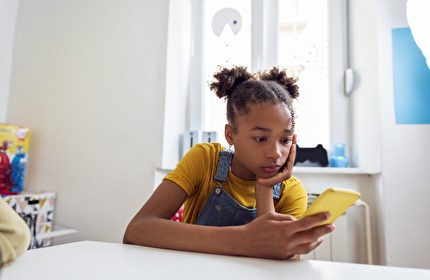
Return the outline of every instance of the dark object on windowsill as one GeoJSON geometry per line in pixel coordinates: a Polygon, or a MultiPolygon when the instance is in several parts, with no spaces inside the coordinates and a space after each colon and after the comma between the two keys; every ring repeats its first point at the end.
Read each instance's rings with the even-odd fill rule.
{"type": "Polygon", "coordinates": [[[297,150],[296,151],[296,157],[294,165],[297,166],[308,166],[327,167],[329,163],[328,159],[328,155],[326,149],[321,145],[323,144],[319,144],[315,147],[307,148],[302,148],[297,145],[296,146],[297,150]]]}

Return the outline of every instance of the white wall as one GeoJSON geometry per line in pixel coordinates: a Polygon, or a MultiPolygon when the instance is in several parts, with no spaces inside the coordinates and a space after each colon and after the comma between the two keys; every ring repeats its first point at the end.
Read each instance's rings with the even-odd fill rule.
{"type": "Polygon", "coordinates": [[[18,8],[19,0],[0,0],[0,32],[1,36],[0,41],[0,122],[6,122],[6,116],[10,82],[10,75],[12,63],[13,45],[15,30],[16,17],[18,8]]]}
{"type": "Polygon", "coordinates": [[[395,125],[394,110],[392,67],[392,57],[390,35],[391,28],[404,27],[408,26],[405,16],[405,1],[398,0],[394,2],[386,0],[378,7],[381,12],[391,8],[392,12],[382,15],[378,24],[380,33],[378,51],[379,49],[380,73],[381,80],[379,89],[380,97],[384,102],[382,118],[383,130],[383,160],[385,214],[387,258],[387,263],[391,265],[410,266],[415,267],[430,268],[430,241],[428,234],[430,230],[430,206],[428,198],[430,197],[430,162],[429,158],[430,152],[430,125],[395,125]],[[396,141],[400,136],[400,144],[396,141]]]}
{"type": "Polygon", "coordinates": [[[386,261],[387,265],[426,268],[430,268],[430,241],[428,234],[430,227],[428,216],[430,209],[428,201],[430,194],[429,158],[430,152],[430,125],[399,125],[395,124],[391,34],[392,28],[409,27],[406,18],[406,0],[350,0],[352,13],[351,32],[352,53],[351,62],[359,80],[359,84],[354,94],[355,121],[354,130],[358,139],[357,147],[364,156],[370,147],[379,144],[373,140],[381,135],[382,182],[383,194],[381,205],[382,223],[381,227],[385,232],[384,245],[386,252],[386,261]],[[380,132],[367,127],[376,122],[381,124],[380,132]],[[375,116],[378,109],[380,114],[375,116]]]}
{"type": "MultiPolygon", "coordinates": [[[[150,1],[130,0],[126,1],[82,0],[65,1],[45,0],[21,0],[17,18],[11,85],[6,119],[9,123],[26,125],[31,128],[30,151],[25,190],[32,192],[53,191],[57,193],[55,221],[78,229],[79,233],[65,238],[69,240],[89,239],[121,242],[124,230],[128,222],[151,193],[155,166],[160,166],[164,104],[168,1],[150,1]]],[[[61,238],[54,241],[61,243],[61,238]]]]}

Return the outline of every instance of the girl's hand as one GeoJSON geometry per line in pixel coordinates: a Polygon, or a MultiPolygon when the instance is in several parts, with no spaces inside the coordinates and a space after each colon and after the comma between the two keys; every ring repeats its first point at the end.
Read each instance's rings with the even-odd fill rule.
{"type": "Polygon", "coordinates": [[[318,247],[323,241],[322,236],[335,230],[334,225],[317,226],[323,221],[329,218],[329,213],[320,213],[313,216],[310,216],[297,220],[290,216],[272,212],[269,212],[254,220],[244,226],[244,232],[240,239],[243,243],[242,248],[246,249],[245,255],[259,257],[277,259],[289,259],[296,255],[306,254],[318,247]]]}

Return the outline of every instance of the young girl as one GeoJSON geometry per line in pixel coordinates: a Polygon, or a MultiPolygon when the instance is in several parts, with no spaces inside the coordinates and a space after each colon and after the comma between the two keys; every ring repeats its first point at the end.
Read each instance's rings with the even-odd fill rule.
{"type": "Polygon", "coordinates": [[[205,143],[194,145],[178,164],[175,170],[167,175],[153,194],[131,221],[126,229],[123,241],[127,243],[157,247],[211,253],[282,259],[286,259],[305,254],[316,248],[322,241],[322,236],[334,230],[334,225],[319,227],[317,225],[328,218],[328,212],[300,219],[307,207],[307,193],[300,181],[291,176],[296,152],[296,137],[294,133],[295,117],[293,101],[299,94],[295,79],[288,77],[285,71],[275,67],[269,71],[250,74],[245,67],[234,67],[230,69],[222,68],[213,76],[216,80],[209,86],[218,96],[227,100],[227,118],[228,122],[225,126],[225,136],[230,147],[226,149],[217,143],[205,143]],[[169,220],[184,204],[183,222],[179,223],[169,220]]]}

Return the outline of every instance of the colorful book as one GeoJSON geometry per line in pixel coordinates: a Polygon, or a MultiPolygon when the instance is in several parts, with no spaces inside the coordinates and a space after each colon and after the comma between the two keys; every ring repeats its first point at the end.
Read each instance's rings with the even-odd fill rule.
{"type": "Polygon", "coordinates": [[[0,123],[0,195],[6,195],[17,194],[23,191],[27,165],[29,145],[30,132],[29,128],[18,126],[0,123]]]}

